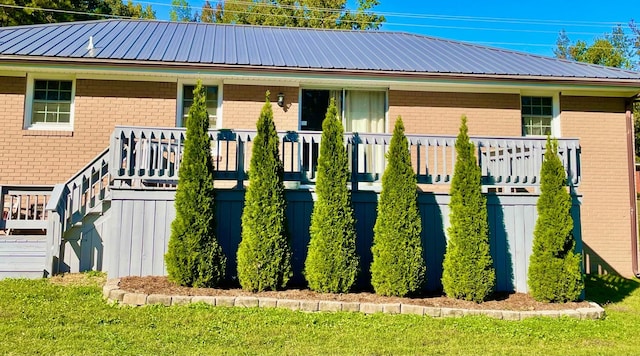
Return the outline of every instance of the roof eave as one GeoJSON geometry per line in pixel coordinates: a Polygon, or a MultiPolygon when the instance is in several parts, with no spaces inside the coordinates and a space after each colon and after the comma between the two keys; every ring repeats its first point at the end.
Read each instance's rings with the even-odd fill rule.
{"type": "Polygon", "coordinates": [[[87,58],[34,57],[30,56],[0,55],[0,64],[18,65],[59,64],[66,65],[101,66],[107,67],[152,68],[164,69],[173,68],[182,68],[192,70],[204,69],[222,71],[245,71],[249,73],[276,74],[285,74],[337,75],[361,77],[378,77],[421,80],[428,79],[472,81],[496,81],[534,83],[597,85],[631,87],[640,88],[640,79],[628,78],[600,78],[541,76],[508,74],[427,72],[421,72],[373,70],[330,69],[268,66],[261,66],[238,64],[234,65],[226,64],[197,63],[138,60],[126,60],[87,58]]]}

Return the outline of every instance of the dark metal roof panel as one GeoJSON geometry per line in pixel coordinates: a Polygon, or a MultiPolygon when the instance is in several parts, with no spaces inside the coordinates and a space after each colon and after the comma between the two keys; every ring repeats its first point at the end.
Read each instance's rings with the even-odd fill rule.
{"type": "Polygon", "coordinates": [[[289,68],[335,69],[366,71],[497,75],[597,79],[640,79],[640,73],[631,71],[573,62],[512,51],[405,33],[366,31],[344,31],[274,27],[244,26],[135,20],[102,20],[96,21],[10,27],[0,28],[0,56],[14,56],[66,58],[92,58],[108,60],[176,62],[182,63],[263,66],[289,68]],[[93,37],[94,51],[87,50],[89,36],[93,37]]]}

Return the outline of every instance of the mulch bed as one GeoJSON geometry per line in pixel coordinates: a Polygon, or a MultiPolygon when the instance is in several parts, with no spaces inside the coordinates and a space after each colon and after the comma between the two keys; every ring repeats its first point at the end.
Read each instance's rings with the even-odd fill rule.
{"type": "Polygon", "coordinates": [[[555,303],[544,303],[535,301],[528,294],[518,293],[496,293],[491,300],[481,303],[472,302],[448,298],[442,295],[424,296],[419,296],[408,298],[386,297],[367,292],[363,292],[340,294],[318,293],[307,289],[289,289],[281,291],[273,291],[254,293],[235,288],[224,289],[220,288],[192,288],[179,286],[171,282],[165,277],[148,277],[122,277],[119,285],[120,289],[129,292],[151,294],[195,296],[246,296],[301,300],[318,300],[352,302],[378,303],[382,304],[389,303],[400,303],[433,307],[497,310],[527,311],[546,310],[564,310],[590,307],[589,303],[585,302],[555,303]]]}

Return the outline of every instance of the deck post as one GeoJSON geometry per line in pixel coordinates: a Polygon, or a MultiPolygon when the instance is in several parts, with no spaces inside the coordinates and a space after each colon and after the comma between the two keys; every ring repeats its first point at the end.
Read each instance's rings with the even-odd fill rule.
{"type": "Polygon", "coordinates": [[[358,158],[359,148],[360,139],[358,133],[353,133],[351,149],[352,150],[351,155],[352,159],[351,172],[351,177],[352,191],[358,191],[358,165],[359,163],[358,158]]]}
{"type": "Polygon", "coordinates": [[[237,182],[236,189],[242,190],[244,187],[245,172],[244,168],[245,162],[244,163],[245,149],[244,142],[238,134],[237,143],[238,141],[236,154],[237,156],[237,182]]]}

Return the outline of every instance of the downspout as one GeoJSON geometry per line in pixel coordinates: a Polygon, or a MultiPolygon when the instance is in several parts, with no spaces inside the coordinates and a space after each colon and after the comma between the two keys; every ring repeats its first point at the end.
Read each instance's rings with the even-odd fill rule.
{"type": "Polygon", "coordinates": [[[636,200],[637,199],[635,181],[635,153],[634,130],[632,108],[634,100],[631,100],[626,103],[626,118],[627,142],[629,185],[629,191],[630,205],[629,209],[631,224],[631,247],[632,271],[635,277],[640,278],[640,273],[638,269],[638,238],[637,223],[636,200]]]}

